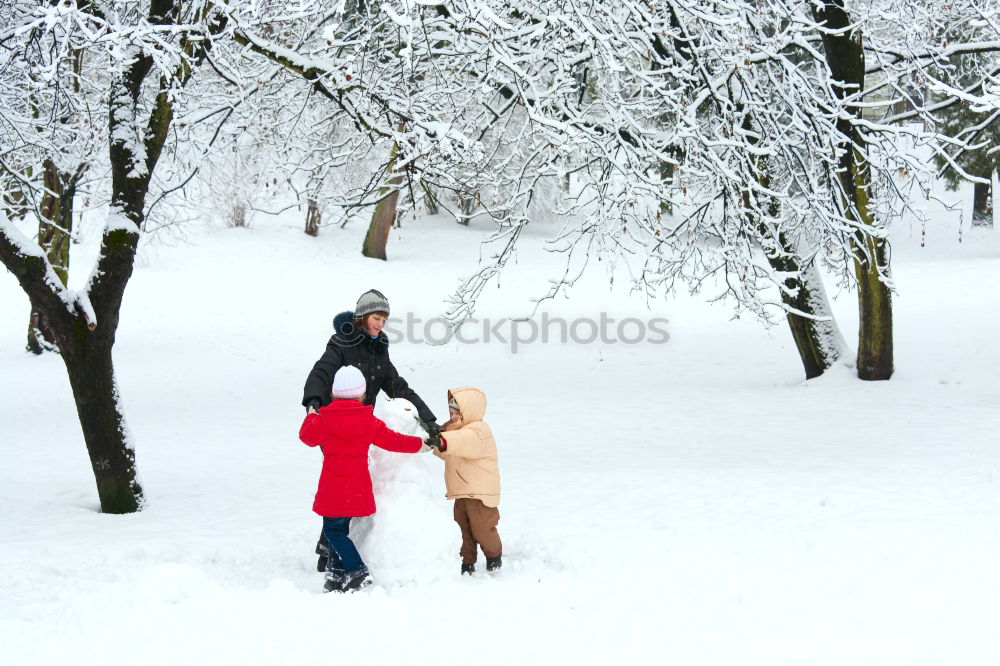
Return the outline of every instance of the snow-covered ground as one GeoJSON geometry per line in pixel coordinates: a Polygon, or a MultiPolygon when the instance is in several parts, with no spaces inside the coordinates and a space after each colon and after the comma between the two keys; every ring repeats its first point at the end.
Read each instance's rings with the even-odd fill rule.
{"type": "MultiPolygon", "coordinates": [[[[353,596],[324,594],[312,550],[321,522],[310,510],[320,453],[297,442],[302,383],[330,334],[330,318],[370,287],[386,292],[396,317],[435,317],[460,276],[473,270],[485,224],[463,228],[442,218],[409,222],[390,239],[390,262],[361,258],[362,223],[307,238],[295,218],[257,219],[248,231],[204,225],[145,245],[127,292],[114,358],[149,507],[134,516],[102,515],[61,360],[23,352],[28,302],[10,273],[0,280],[0,665],[239,664],[472,664],[884,665],[1000,664],[1000,396],[999,233],[960,228],[955,214],[940,213],[922,248],[920,228],[899,230],[894,247],[896,374],[890,382],[862,383],[844,366],[806,383],[789,334],[684,294],[648,305],[595,273],[546,309],[569,323],[588,318],[666,318],[667,343],[532,343],[424,344],[402,339],[392,347],[393,362],[439,416],[446,416],[445,391],[469,383],[484,389],[501,456],[504,567],[498,576],[459,577],[458,543],[436,458],[379,454],[375,472],[379,512],[360,543],[377,585],[353,596]]],[[[547,229],[533,230],[516,266],[488,291],[477,314],[492,321],[524,314],[556,269],[537,248],[547,229]]],[[[828,285],[845,336],[856,342],[856,300],[828,285]]],[[[90,269],[97,228],[74,248],[74,282],[81,283],[90,269]]]]}

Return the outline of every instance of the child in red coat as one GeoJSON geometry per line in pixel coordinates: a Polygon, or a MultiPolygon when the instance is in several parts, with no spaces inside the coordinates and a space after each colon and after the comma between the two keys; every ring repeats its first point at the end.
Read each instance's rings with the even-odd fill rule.
{"type": "Polygon", "coordinates": [[[344,366],[336,372],[332,388],[333,402],[307,415],[299,431],[300,440],[310,446],[321,446],[323,453],[323,465],[313,507],[314,512],[323,517],[323,531],[331,546],[324,587],[328,591],[353,591],[371,584],[369,572],[349,535],[351,518],[372,515],[376,510],[368,464],[368,454],[371,443],[389,451],[415,453],[421,450],[423,442],[419,437],[404,435],[391,430],[373,414],[373,407],[362,404],[366,389],[365,377],[355,366],[344,366]]]}

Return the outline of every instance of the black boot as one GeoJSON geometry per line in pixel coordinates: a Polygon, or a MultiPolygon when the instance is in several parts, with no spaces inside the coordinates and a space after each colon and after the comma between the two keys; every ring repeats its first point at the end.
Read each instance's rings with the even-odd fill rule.
{"type": "Polygon", "coordinates": [[[317,542],[316,547],[314,552],[319,556],[317,563],[317,572],[325,572],[328,566],[330,551],[329,543],[326,539],[325,534],[321,533],[320,537],[317,542]]]}
{"type": "Polygon", "coordinates": [[[494,558],[487,558],[486,563],[486,568],[488,572],[496,571],[496,570],[500,569],[502,565],[501,556],[499,555],[494,558]]]}
{"type": "Polygon", "coordinates": [[[324,590],[328,592],[344,592],[344,583],[346,578],[345,571],[338,569],[326,571],[325,575],[324,590]]]}
{"type": "Polygon", "coordinates": [[[467,564],[463,563],[461,566],[461,575],[469,574],[467,575],[473,575],[475,571],[475,563],[467,564]]]}
{"type": "Polygon", "coordinates": [[[329,556],[329,549],[322,542],[318,542],[316,546],[315,553],[319,556],[317,562],[317,572],[325,572],[327,568],[329,556]]]}
{"type": "Polygon", "coordinates": [[[357,570],[346,573],[341,591],[346,592],[353,592],[373,584],[373,581],[366,566],[357,570]]]}

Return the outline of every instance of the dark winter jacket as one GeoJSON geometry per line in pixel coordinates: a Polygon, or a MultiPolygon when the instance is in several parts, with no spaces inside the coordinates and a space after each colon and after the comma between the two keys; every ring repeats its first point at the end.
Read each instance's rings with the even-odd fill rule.
{"type": "Polygon", "coordinates": [[[299,432],[300,440],[310,446],[321,445],[324,457],[322,470],[313,506],[315,513],[327,517],[355,517],[372,515],[376,510],[368,464],[368,453],[371,444],[387,450],[404,453],[416,453],[422,448],[422,440],[418,437],[404,435],[393,431],[373,415],[373,408],[352,400],[338,400],[306,416],[299,432]]]}
{"type": "Polygon", "coordinates": [[[342,312],[334,320],[335,333],[328,342],[326,350],[315,364],[306,381],[302,404],[306,407],[311,405],[319,407],[330,403],[333,378],[338,369],[346,365],[352,365],[359,368],[365,376],[367,387],[364,405],[374,405],[379,391],[385,391],[389,397],[406,399],[415,406],[421,419],[428,422],[437,420],[424,402],[398,373],[389,358],[388,340],[383,332],[376,339],[353,327],[353,312],[342,312]]]}

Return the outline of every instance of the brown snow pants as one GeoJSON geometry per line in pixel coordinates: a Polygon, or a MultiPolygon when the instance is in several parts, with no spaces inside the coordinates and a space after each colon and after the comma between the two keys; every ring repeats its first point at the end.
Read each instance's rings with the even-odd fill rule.
{"type": "Polygon", "coordinates": [[[454,509],[454,518],[460,528],[462,536],[462,544],[460,552],[463,564],[474,564],[477,559],[477,544],[482,548],[484,555],[488,558],[494,558],[502,555],[502,544],[496,527],[499,521],[499,508],[485,506],[481,500],[469,498],[460,498],[455,500],[454,509]]]}

